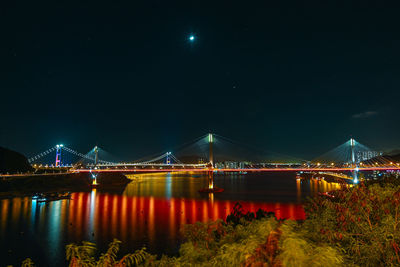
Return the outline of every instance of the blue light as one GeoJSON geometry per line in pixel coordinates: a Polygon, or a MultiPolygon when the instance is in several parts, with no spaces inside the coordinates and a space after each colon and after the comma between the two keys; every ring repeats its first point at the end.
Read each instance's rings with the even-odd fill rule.
{"type": "Polygon", "coordinates": [[[194,41],[195,38],[194,35],[190,35],[189,38],[190,41],[194,41]]]}

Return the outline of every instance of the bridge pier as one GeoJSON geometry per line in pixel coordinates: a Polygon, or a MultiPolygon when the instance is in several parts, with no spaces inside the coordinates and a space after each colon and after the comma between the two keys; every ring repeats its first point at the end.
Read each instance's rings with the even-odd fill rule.
{"type": "Polygon", "coordinates": [[[213,190],[214,188],[214,173],[211,169],[208,173],[208,188],[209,190],[213,190]]]}
{"type": "Polygon", "coordinates": [[[353,183],[356,184],[358,183],[358,168],[355,168],[354,172],[353,170],[353,183]]]}
{"type": "Polygon", "coordinates": [[[199,192],[202,193],[216,193],[223,192],[224,190],[224,189],[214,186],[214,172],[213,168],[210,168],[207,173],[208,185],[208,187],[203,189],[200,189],[199,192]]]}
{"type": "Polygon", "coordinates": [[[352,138],[350,139],[351,153],[352,167],[354,168],[353,175],[353,183],[358,183],[358,167],[355,158],[355,139],[352,138]]]}
{"type": "Polygon", "coordinates": [[[97,177],[98,173],[91,172],[91,169],[90,172],[92,180],[92,186],[94,187],[98,185],[97,181],[97,177]]]}

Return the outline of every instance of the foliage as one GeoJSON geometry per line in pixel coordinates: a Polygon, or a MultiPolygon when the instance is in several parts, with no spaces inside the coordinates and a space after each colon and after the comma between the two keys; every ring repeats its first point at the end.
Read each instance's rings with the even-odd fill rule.
{"type": "Polygon", "coordinates": [[[225,223],[221,220],[213,222],[186,225],[182,231],[187,240],[181,247],[180,256],[171,258],[164,256],[159,260],[151,258],[151,265],[148,260],[143,266],[277,266],[339,266],[344,262],[339,250],[326,244],[320,245],[314,243],[306,238],[307,232],[299,232],[300,224],[293,221],[278,221],[274,216],[241,216],[246,215],[238,204],[230,216],[230,223],[225,223]]]}
{"type": "Polygon", "coordinates": [[[34,267],[34,262],[31,260],[33,259],[27,258],[22,262],[21,267],[34,267]]]}
{"type": "Polygon", "coordinates": [[[279,245],[279,241],[281,234],[280,229],[276,229],[271,231],[268,236],[265,243],[260,244],[255,250],[253,254],[245,260],[245,266],[263,265],[266,264],[269,266],[282,266],[281,261],[277,258],[278,254],[279,245]]]}
{"type": "Polygon", "coordinates": [[[69,262],[69,267],[90,267],[94,266],[99,267],[111,267],[134,266],[139,266],[149,255],[144,248],[137,250],[133,253],[125,255],[119,260],[117,259],[117,255],[121,241],[114,239],[109,245],[109,247],[105,254],[103,252],[97,262],[93,256],[96,249],[95,244],[88,242],[82,242],[82,245],[70,244],[66,246],[66,255],[69,262]]]}
{"type": "Polygon", "coordinates": [[[83,267],[88,267],[93,266],[94,258],[94,254],[96,249],[95,244],[89,242],[83,241],[81,246],[73,243],[66,246],[66,259],[70,262],[69,266],[72,267],[82,266],[83,267]]]}
{"type": "Polygon", "coordinates": [[[353,188],[340,190],[332,192],[333,199],[326,199],[322,197],[313,198],[306,207],[308,219],[304,222],[303,229],[308,232],[308,236],[313,242],[320,243],[326,243],[341,250],[349,262],[363,266],[387,266],[400,265],[400,186],[395,186],[391,183],[381,185],[377,183],[368,186],[361,184],[353,188]]]}
{"type": "Polygon", "coordinates": [[[316,243],[309,239],[308,240],[309,233],[302,228],[301,224],[288,220],[283,223],[280,228],[282,232],[280,240],[280,253],[278,257],[283,266],[327,266],[342,266],[344,262],[343,258],[339,249],[331,247],[325,243],[316,243]]]}
{"type": "Polygon", "coordinates": [[[177,266],[295,266],[389,266],[400,265],[399,257],[400,251],[400,221],[400,187],[391,183],[382,185],[374,184],[367,186],[363,184],[352,188],[345,188],[331,193],[332,197],[320,196],[313,199],[306,205],[307,219],[301,223],[289,220],[279,221],[270,213],[262,212],[253,213],[244,211],[240,205],[235,205],[233,211],[227,218],[227,224],[222,221],[203,223],[185,226],[184,234],[188,241],[181,246],[180,257],[174,258],[163,257],[158,261],[154,259],[151,266],[166,266],[170,264],[177,266]]]}
{"type": "Polygon", "coordinates": [[[205,223],[196,223],[192,225],[186,225],[182,232],[188,241],[181,245],[179,257],[169,257],[163,256],[159,261],[152,258],[147,259],[144,266],[233,266],[237,266],[244,262],[247,258],[251,256],[260,243],[263,243],[271,232],[278,226],[278,222],[273,218],[265,218],[251,222],[242,219],[239,224],[235,226],[226,223],[221,220],[205,223]]]}
{"type": "Polygon", "coordinates": [[[261,209],[260,209],[255,213],[248,211],[246,213],[240,203],[236,202],[233,208],[233,209],[232,213],[227,216],[226,221],[227,223],[231,223],[235,225],[239,224],[242,218],[247,221],[251,221],[256,219],[260,219],[268,217],[275,217],[275,213],[273,212],[267,212],[261,209]]]}

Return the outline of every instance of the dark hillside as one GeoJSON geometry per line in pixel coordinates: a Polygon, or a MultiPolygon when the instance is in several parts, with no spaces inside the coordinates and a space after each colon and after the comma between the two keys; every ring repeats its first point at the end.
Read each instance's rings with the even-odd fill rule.
{"type": "Polygon", "coordinates": [[[2,174],[8,173],[12,174],[13,173],[34,171],[34,170],[30,165],[28,162],[27,158],[23,155],[17,152],[1,147],[0,148],[0,173],[4,173],[2,174]]]}

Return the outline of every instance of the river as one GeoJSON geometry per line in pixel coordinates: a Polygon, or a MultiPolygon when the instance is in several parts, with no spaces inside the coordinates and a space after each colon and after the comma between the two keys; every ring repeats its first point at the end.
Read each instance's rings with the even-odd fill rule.
{"type": "Polygon", "coordinates": [[[62,200],[45,203],[39,203],[29,197],[0,200],[0,262],[2,266],[10,264],[19,265],[23,259],[30,257],[39,266],[65,266],[65,246],[73,242],[77,243],[84,240],[96,243],[100,253],[105,250],[109,242],[116,238],[122,241],[121,253],[129,253],[145,245],[150,253],[177,255],[182,238],[180,231],[182,225],[199,221],[204,222],[210,220],[225,219],[237,201],[247,210],[254,211],[260,208],[275,212],[278,218],[303,220],[305,216],[302,204],[304,199],[317,193],[337,189],[338,184],[314,180],[300,180],[292,173],[215,174],[215,182],[217,186],[225,189],[223,193],[209,194],[198,193],[198,190],[207,186],[207,177],[197,173],[157,173],[155,174],[137,174],[128,176],[133,181],[118,192],[101,192],[95,189],[89,192],[73,192],[71,200],[62,200]]]}

